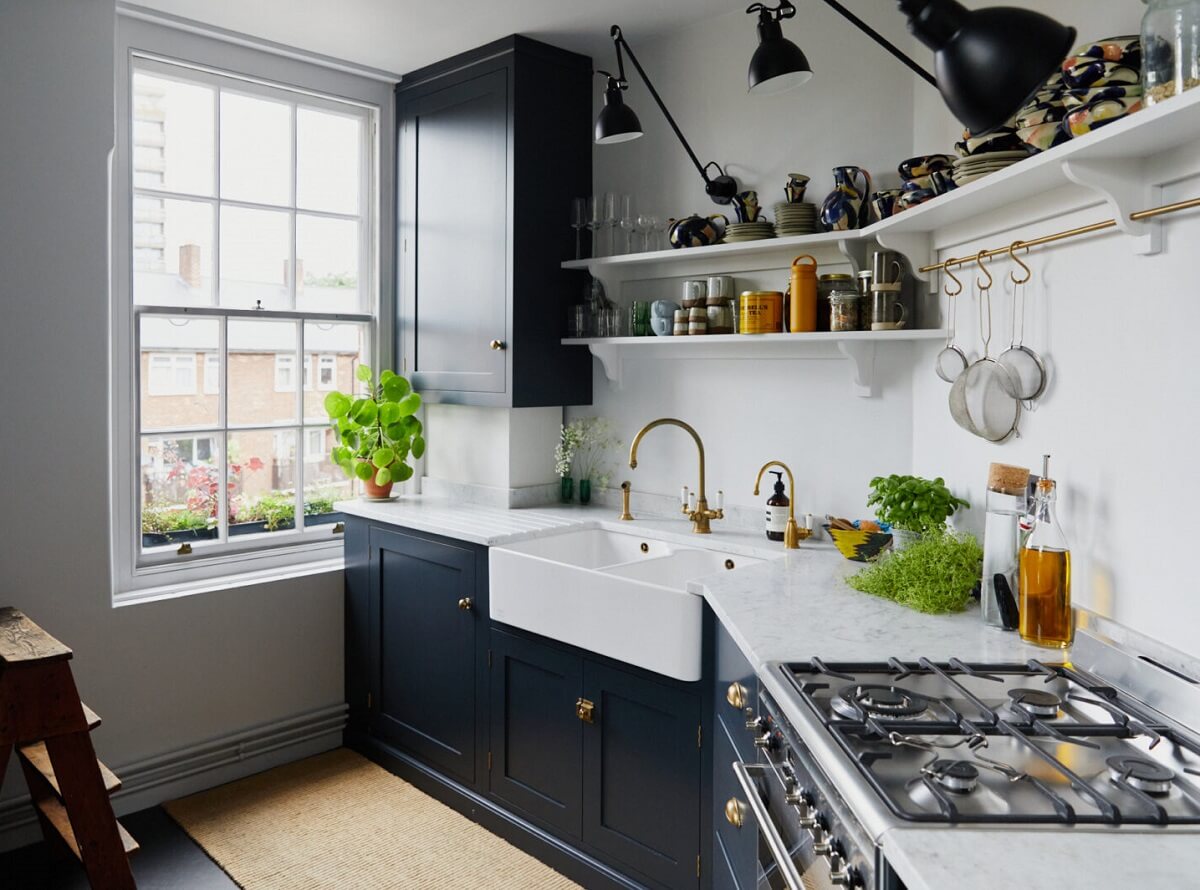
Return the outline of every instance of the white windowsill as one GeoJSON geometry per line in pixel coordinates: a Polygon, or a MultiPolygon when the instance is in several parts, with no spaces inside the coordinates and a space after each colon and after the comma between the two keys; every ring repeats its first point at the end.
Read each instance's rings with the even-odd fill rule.
{"type": "Polygon", "coordinates": [[[226,575],[183,582],[174,582],[154,587],[114,592],[113,604],[115,608],[205,593],[273,583],[320,574],[341,573],[345,564],[341,554],[335,557],[306,561],[292,565],[253,570],[232,572],[226,575]]]}

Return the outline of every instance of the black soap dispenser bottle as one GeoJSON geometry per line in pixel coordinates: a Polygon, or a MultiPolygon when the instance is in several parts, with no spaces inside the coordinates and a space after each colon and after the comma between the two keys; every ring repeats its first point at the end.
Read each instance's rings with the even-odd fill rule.
{"type": "Polygon", "coordinates": [[[768,540],[781,542],[785,540],[785,534],[789,512],[790,501],[786,494],[781,471],[769,471],[778,478],[774,485],[774,494],[767,500],[766,513],[766,535],[768,540]]]}

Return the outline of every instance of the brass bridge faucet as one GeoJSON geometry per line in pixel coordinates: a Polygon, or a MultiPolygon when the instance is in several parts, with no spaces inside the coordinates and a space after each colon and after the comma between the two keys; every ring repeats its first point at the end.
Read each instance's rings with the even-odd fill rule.
{"type": "Polygon", "coordinates": [[[696,534],[711,534],[710,519],[724,519],[723,509],[709,510],[705,487],[705,457],[703,443],[694,428],[680,420],[672,418],[660,418],[645,425],[636,435],[631,444],[629,466],[635,470],[637,466],[637,449],[643,437],[653,428],[664,425],[672,425],[680,427],[692,437],[698,449],[699,461],[699,483],[696,503],[694,509],[685,503],[680,510],[692,521],[692,532],[696,534]]]}
{"type": "Polygon", "coordinates": [[[753,494],[758,497],[760,484],[764,474],[771,466],[778,466],[786,473],[788,480],[788,494],[789,498],[788,517],[784,534],[784,545],[786,549],[798,549],[800,540],[807,539],[811,534],[810,529],[800,529],[795,520],[794,510],[795,506],[795,486],[793,473],[785,464],[779,461],[772,460],[763,465],[757,476],[753,494]]]}

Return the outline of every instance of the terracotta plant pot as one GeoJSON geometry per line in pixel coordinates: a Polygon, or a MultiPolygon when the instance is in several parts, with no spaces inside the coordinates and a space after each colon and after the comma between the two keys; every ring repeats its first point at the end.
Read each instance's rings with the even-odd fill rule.
{"type": "Polygon", "coordinates": [[[393,481],[383,486],[377,485],[374,481],[374,474],[369,479],[363,480],[364,492],[365,497],[376,499],[386,498],[390,496],[394,483],[393,481]]]}

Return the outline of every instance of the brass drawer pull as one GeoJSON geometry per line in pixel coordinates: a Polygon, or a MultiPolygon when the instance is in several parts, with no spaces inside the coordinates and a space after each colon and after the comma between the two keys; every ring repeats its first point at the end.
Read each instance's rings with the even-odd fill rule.
{"type": "Polygon", "coordinates": [[[593,702],[581,697],[577,700],[575,709],[577,718],[587,723],[594,723],[594,712],[595,706],[593,702]]]}
{"type": "Polygon", "coordinates": [[[728,703],[736,709],[741,710],[747,707],[749,698],[749,693],[745,686],[738,682],[734,682],[728,688],[726,698],[728,703]]]}
{"type": "Polygon", "coordinates": [[[465,611],[471,611],[473,608],[473,600],[469,597],[464,597],[458,600],[458,609],[465,611]]]}
{"type": "Polygon", "coordinates": [[[727,802],[725,806],[725,816],[728,822],[739,829],[743,826],[745,820],[746,804],[735,797],[731,797],[727,802]]]}
{"type": "Polygon", "coordinates": [[[506,349],[506,344],[502,341],[497,339],[493,339],[489,345],[492,350],[500,351],[506,349]]]}

